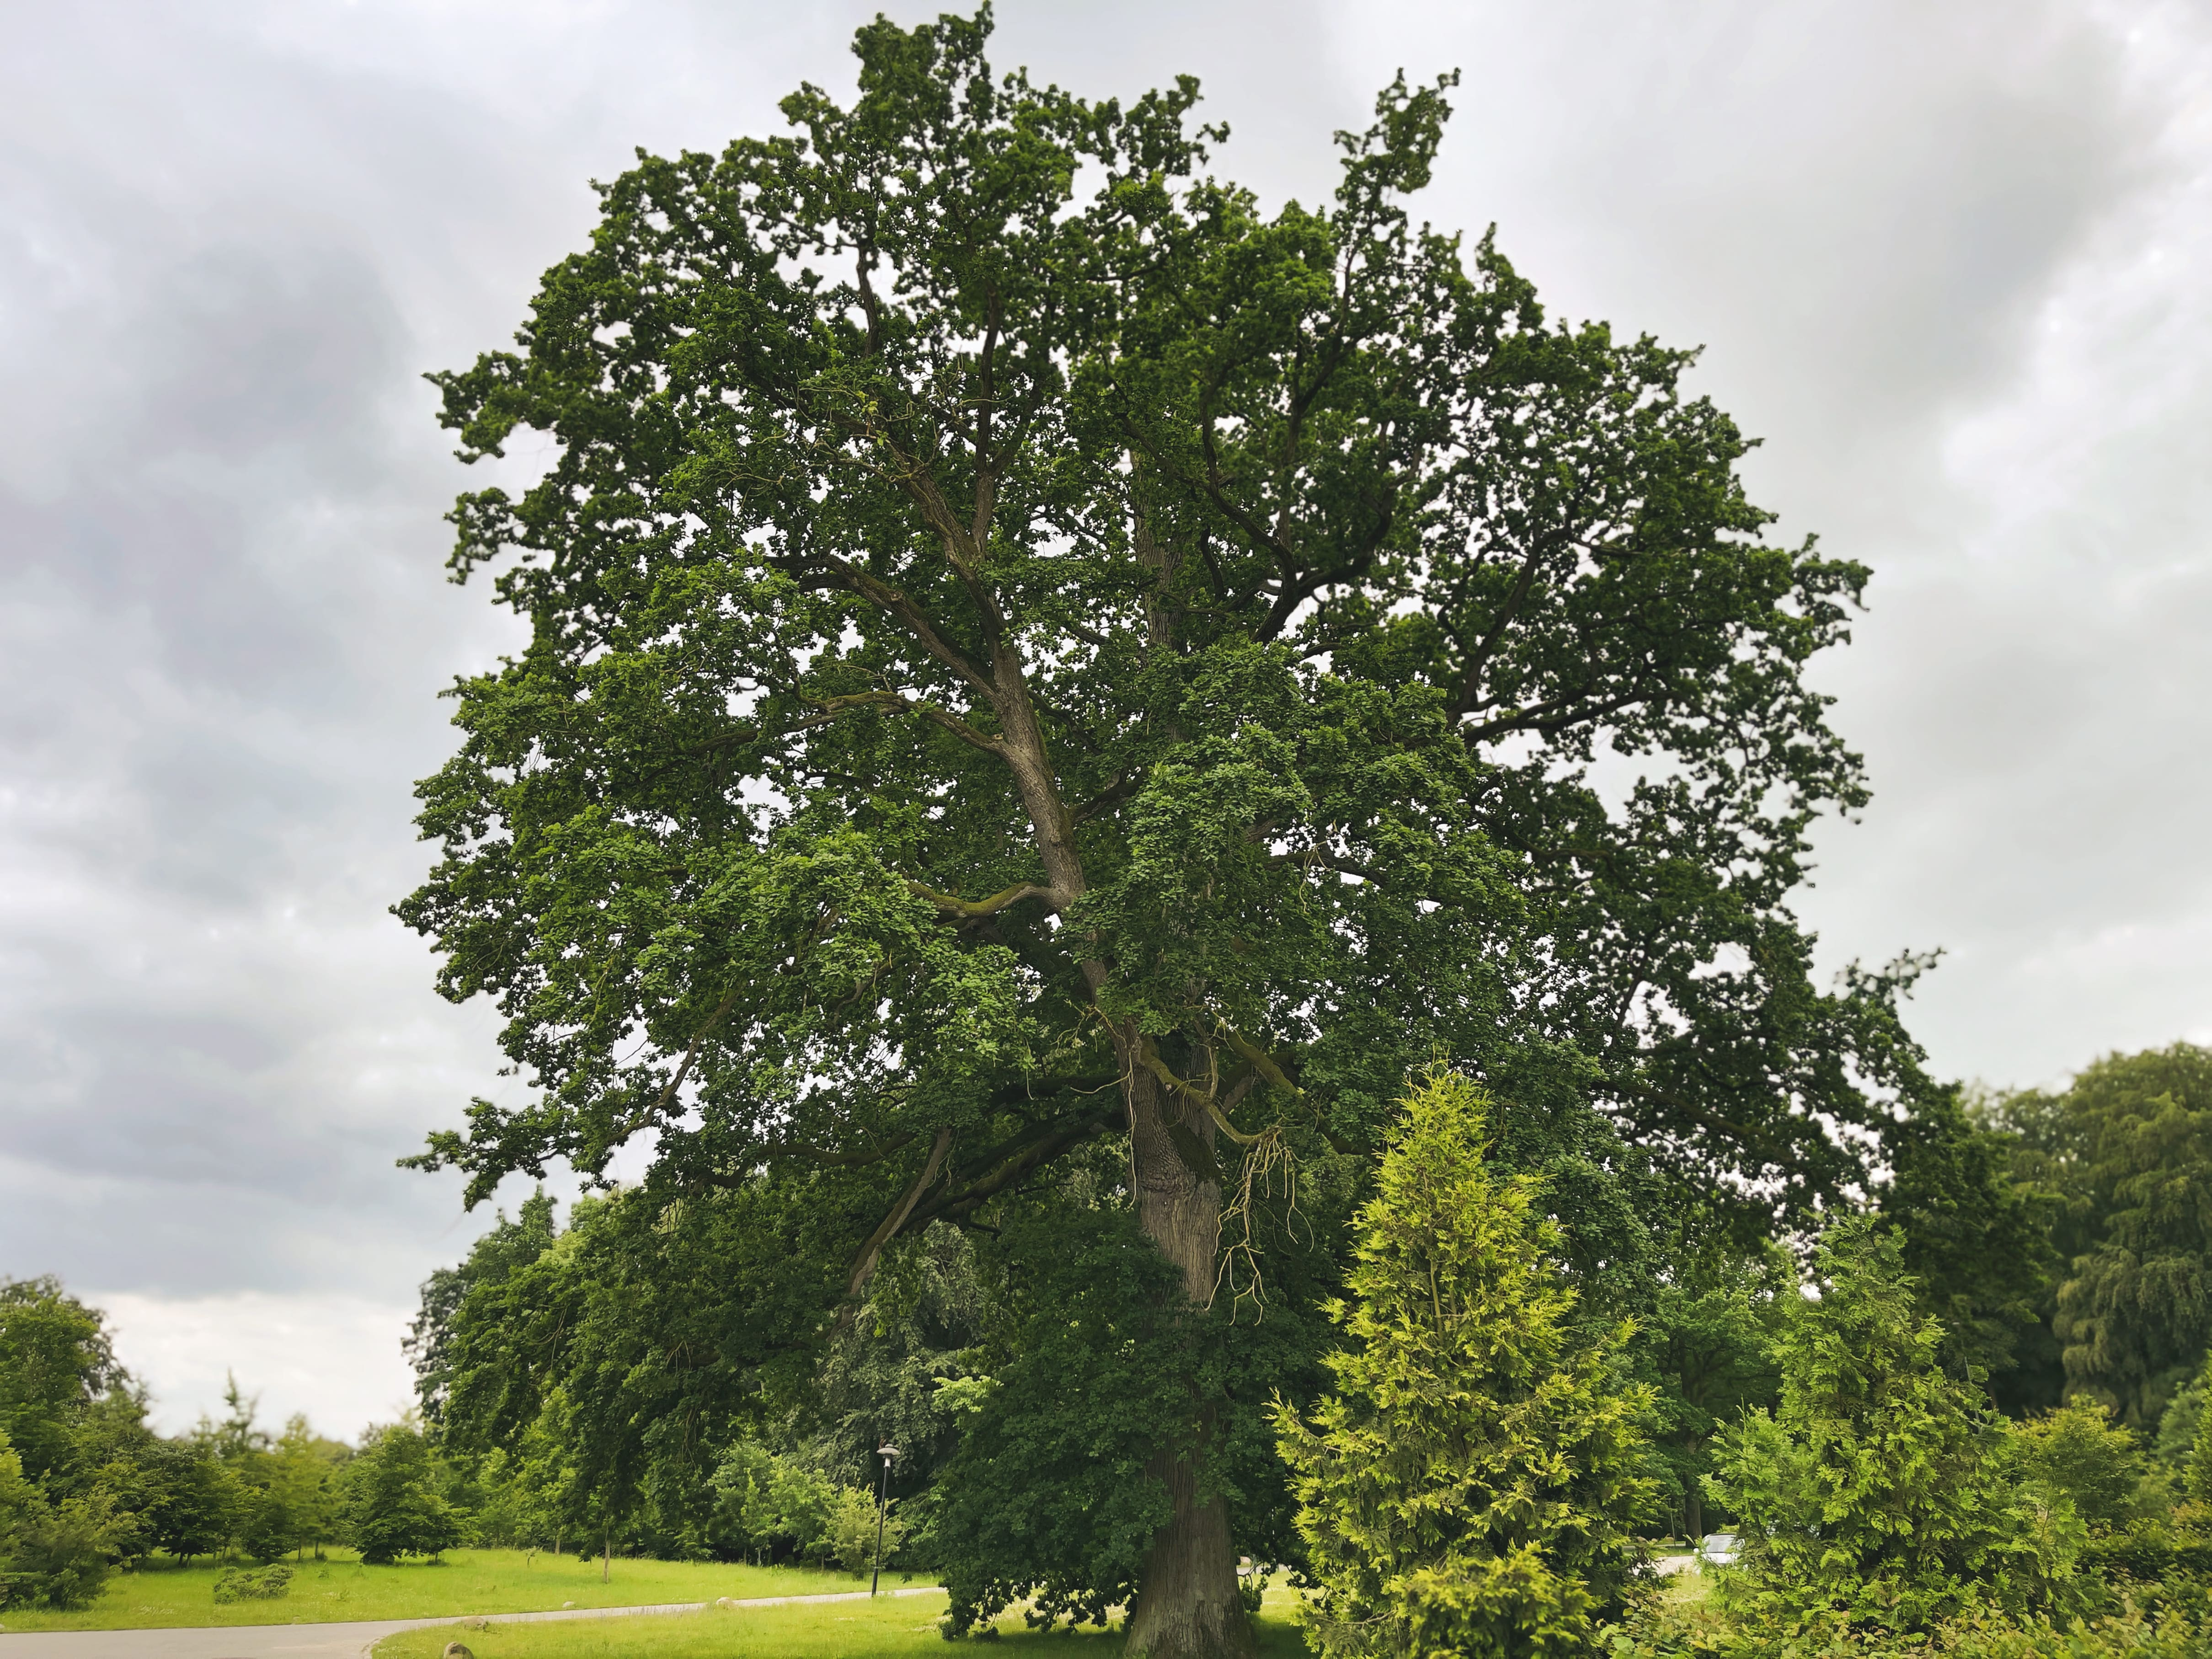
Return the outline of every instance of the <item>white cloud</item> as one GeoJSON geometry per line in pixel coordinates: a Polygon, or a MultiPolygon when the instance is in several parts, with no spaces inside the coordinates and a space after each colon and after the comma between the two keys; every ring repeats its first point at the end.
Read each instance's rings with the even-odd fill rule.
{"type": "Polygon", "coordinates": [[[234,1376],[244,1395],[258,1398],[258,1421],[274,1431],[294,1413],[305,1413],[318,1432],[353,1442],[368,1424],[392,1421],[413,1404],[413,1378],[399,1348],[412,1309],[325,1292],[288,1297],[249,1291],[173,1299],[149,1297],[130,1290],[94,1290],[88,1298],[107,1310],[119,1359],[153,1394],[152,1421],[164,1433],[181,1432],[204,1415],[221,1419],[227,1384],[234,1376]]]}

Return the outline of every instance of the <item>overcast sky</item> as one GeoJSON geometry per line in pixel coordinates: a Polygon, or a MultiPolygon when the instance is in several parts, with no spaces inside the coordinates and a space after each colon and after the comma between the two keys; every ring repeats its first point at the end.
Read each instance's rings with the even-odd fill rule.
{"type": "MultiPolygon", "coordinates": [[[[507,341],[540,270],[586,236],[592,179],[620,171],[634,147],[702,149],[781,125],[774,101],[803,79],[849,89],[848,37],[867,5],[374,0],[4,4],[0,139],[0,1275],[55,1272],[109,1309],[169,1428],[216,1404],[223,1374],[349,1437],[406,1398],[397,1340],[419,1279],[481,1231],[452,1182],[392,1168],[475,1092],[497,1092],[489,1013],[437,1000],[428,951],[385,913],[425,868],[409,789],[450,747],[437,689],[512,640],[482,590],[445,584],[443,509],[463,481],[419,375],[507,341]]],[[[1273,200],[1326,193],[1332,128],[1358,125],[1391,72],[1466,71],[1428,217],[1498,237],[1555,312],[1708,348],[1696,381],[1767,442],[1748,467],[1755,497],[1877,573],[1855,644],[1817,669],[1877,790],[1863,823],[1826,829],[1810,916],[1827,967],[1939,945],[1949,953],[1912,1014],[1940,1073],[2005,1085],[2052,1082],[2100,1053],[2212,1036],[2212,16],[2200,4],[1656,0],[1323,3],[1008,0],[993,57],[1090,94],[1128,94],[1191,70],[1235,134],[1216,164],[1273,200]]]]}

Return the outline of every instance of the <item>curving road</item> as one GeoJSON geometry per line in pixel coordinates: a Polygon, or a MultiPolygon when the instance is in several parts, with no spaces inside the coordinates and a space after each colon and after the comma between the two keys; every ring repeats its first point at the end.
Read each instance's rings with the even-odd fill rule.
{"type": "MultiPolygon", "coordinates": [[[[466,1615],[439,1618],[337,1623],[9,1633],[0,1634],[0,1659],[357,1659],[384,1638],[410,1629],[460,1624],[466,1615]]],[[[692,1613],[703,1610],[709,1603],[699,1602],[623,1607],[544,1611],[488,1616],[496,1624],[692,1613]]],[[[738,1608],[869,1600],[868,1591],[738,1600],[730,1604],[738,1608]]],[[[942,1594],[940,1586],[915,1586],[883,1592],[885,1597],[942,1594]]]]}

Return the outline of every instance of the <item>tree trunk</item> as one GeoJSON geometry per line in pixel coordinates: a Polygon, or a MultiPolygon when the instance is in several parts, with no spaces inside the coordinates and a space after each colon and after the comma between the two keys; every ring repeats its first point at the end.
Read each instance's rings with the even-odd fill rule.
{"type": "Polygon", "coordinates": [[[602,1580],[603,1583],[609,1581],[611,1568],[611,1532],[603,1532],[603,1565],[602,1580]]]}
{"type": "MultiPolygon", "coordinates": [[[[1172,1498],[1170,1517],[1148,1549],[1138,1595],[1126,1625],[1125,1659],[1254,1659],[1257,1648],[1239,1597],[1225,1503],[1200,1498],[1204,1434],[1198,1443],[1160,1454],[1153,1467],[1172,1498]]],[[[1184,1293],[1193,1303],[1206,1303],[1214,1291],[1221,1182],[1213,1158],[1214,1125],[1201,1109],[1186,1121],[1182,1101],[1163,1097],[1160,1082],[1135,1056],[1139,1032],[1133,1027],[1114,1034],[1130,1119],[1132,1174],[1140,1224],[1152,1241],[1181,1271],[1184,1293]]],[[[1076,820],[1066,808],[1026,684],[1020,653],[1001,636],[992,641],[993,703],[1002,726],[1001,749],[1033,832],[1054,907],[1063,917],[1088,886],[1075,838],[1076,820]]],[[[1094,996],[1109,977],[1107,964],[1093,958],[1082,968],[1094,996]]]]}
{"type": "MultiPolygon", "coordinates": [[[[1239,1596],[1226,1505],[1218,1497],[1201,1502],[1200,1476],[1205,1445],[1200,1443],[1161,1452],[1152,1467],[1171,1496],[1171,1516],[1148,1550],[1137,1601],[1127,1620],[1125,1652],[1132,1659],[1250,1659],[1257,1649],[1239,1596]]],[[[1158,1079],[1125,1058],[1135,1194],[1140,1223],[1155,1244],[1181,1271],[1184,1294],[1194,1304],[1210,1300],[1216,1279],[1220,1190],[1218,1170],[1192,1164],[1212,1164],[1214,1130],[1205,1113],[1194,1110],[1187,1121],[1180,1102],[1164,1097],[1158,1079]]]]}

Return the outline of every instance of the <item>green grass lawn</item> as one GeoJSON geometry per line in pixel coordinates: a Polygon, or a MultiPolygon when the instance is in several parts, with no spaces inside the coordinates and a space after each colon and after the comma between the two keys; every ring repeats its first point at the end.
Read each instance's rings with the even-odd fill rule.
{"type": "MultiPolygon", "coordinates": [[[[318,1622],[503,1613],[556,1608],[568,1602],[587,1607],[838,1592],[866,1588],[866,1581],[846,1574],[799,1569],[623,1559],[613,1561],[609,1582],[601,1583],[599,1559],[499,1550],[455,1550],[438,1562],[366,1567],[349,1552],[333,1551],[328,1561],[296,1563],[286,1600],[216,1604],[211,1591],[219,1567],[161,1563],[112,1577],[96,1606],[76,1613],[9,1610],[0,1620],[9,1632],[318,1622]]],[[[889,1584],[907,1582],[887,1572],[889,1584]]]]}
{"type": "MultiPolygon", "coordinates": [[[[483,1632],[434,1627],[389,1638],[374,1648],[375,1659],[437,1659],[447,1643],[459,1638],[480,1659],[949,1659],[960,1654],[995,1655],[1000,1659],[1112,1659],[1121,1651],[1121,1636],[1093,1628],[1042,1633],[1027,1629],[1018,1613],[1006,1614],[997,1624],[1000,1639],[980,1649],[944,1644],[937,1631],[945,1604],[940,1594],[866,1602],[714,1611],[696,1614],[494,1625],[483,1632]]],[[[1293,1614],[1291,1591],[1275,1590],[1256,1623],[1261,1659],[1304,1659],[1307,1650],[1293,1614]]]]}

